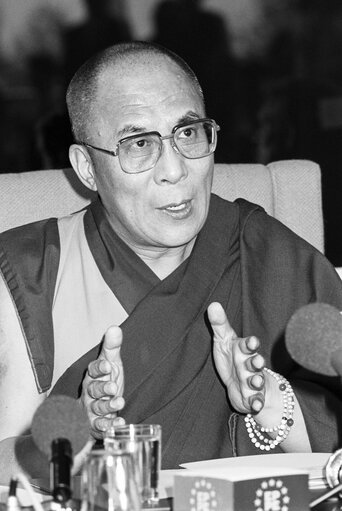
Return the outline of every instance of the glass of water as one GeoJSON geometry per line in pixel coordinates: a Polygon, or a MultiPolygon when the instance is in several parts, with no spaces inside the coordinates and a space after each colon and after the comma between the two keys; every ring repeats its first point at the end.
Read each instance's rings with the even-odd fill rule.
{"type": "Polygon", "coordinates": [[[161,426],[154,424],[127,424],[122,426],[117,426],[108,430],[105,435],[104,442],[107,447],[111,442],[115,448],[132,454],[133,459],[136,471],[137,483],[140,490],[142,504],[155,504],[158,500],[158,492],[159,478],[161,466],[161,426]]]}
{"type": "Polygon", "coordinates": [[[101,511],[101,509],[107,511],[141,511],[141,500],[140,493],[135,475],[134,464],[132,454],[118,450],[109,450],[98,449],[89,453],[82,471],[81,482],[81,506],[80,511],[101,511]]]}

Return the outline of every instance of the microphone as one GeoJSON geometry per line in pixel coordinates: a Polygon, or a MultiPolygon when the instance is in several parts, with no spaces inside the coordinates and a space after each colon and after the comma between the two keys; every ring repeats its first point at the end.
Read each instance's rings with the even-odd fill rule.
{"type": "Polygon", "coordinates": [[[65,503],[72,497],[71,482],[71,470],[73,462],[73,453],[76,454],[85,446],[89,438],[89,421],[86,412],[75,399],[62,395],[48,397],[38,408],[33,418],[31,429],[32,437],[38,449],[48,457],[50,461],[50,485],[54,501],[60,503],[65,503]]]}
{"type": "MultiPolygon", "coordinates": [[[[303,306],[294,313],[287,324],[285,335],[285,344],[292,358],[303,367],[320,374],[328,376],[342,376],[342,316],[338,309],[328,304],[316,302],[303,306]]],[[[310,510],[337,493],[341,496],[342,484],[341,476],[342,448],[330,456],[325,468],[325,474],[327,482],[332,489],[322,495],[309,504],[310,510]]]]}
{"type": "Polygon", "coordinates": [[[330,376],[338,376],[342,377],[342,316],[336,308],[328,304],[322,303],[312,303],[302,307],[295,312],[290,319],[287,325],[285,335],[285,344],[292,358],[303,367],[319,374],[330,376]]]}

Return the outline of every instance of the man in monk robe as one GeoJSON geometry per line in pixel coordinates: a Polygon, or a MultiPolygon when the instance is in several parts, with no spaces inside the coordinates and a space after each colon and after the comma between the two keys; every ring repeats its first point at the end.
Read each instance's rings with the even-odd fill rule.
{"type": "Polygon", "coordinates": [[[144,43],[129,43],[113,46],[86,62],[72,79],[67,92],[67,102],[75,140],[70,149],[70,162],[83,184],[96,191],[100,197],[87,208],[67,217],[42,221],[3,233],[0,237],[0,278],[1,392],[0,458],[3,471],[17,442],[29,429],[34,411],[50,392],[74,395],[87,410],[93,436],[100,439],[110,422],[160,423],[163,429],[162,468],[178,467],[180,463],[202,459],[268,452],[330,451],[339,446],[342,416],[339,379],[321,377],[298,367],[287,353],[283,337],[288,318],[302,305],[319,300],[342,309],[342,285],[334,269],[323,255],[257,206],[241,199],[231,203],[210,194],[218,125],[206,114],[202,91],[194,74],[179,57],[160,47],[144,43]]]}

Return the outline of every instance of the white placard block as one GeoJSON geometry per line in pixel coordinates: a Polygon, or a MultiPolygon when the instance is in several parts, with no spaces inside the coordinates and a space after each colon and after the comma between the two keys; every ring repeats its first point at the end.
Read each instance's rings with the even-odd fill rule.
{"type": "MultiPolygon", "coordinates": [[[[262,470],[262,464],[260,470],[254,470],[255,474],[248,474],[245,470],[235,471],[234,475],[218,474],[208,469],[202,473],[187,470],[174,476],[174,494],[173,511],[305,511],[309,509],[309,503],[308,474],[303,471],[297,472],[280,470],[262,470]]],[[[260,462],[262,463],[262,456],[260,462]]]]}

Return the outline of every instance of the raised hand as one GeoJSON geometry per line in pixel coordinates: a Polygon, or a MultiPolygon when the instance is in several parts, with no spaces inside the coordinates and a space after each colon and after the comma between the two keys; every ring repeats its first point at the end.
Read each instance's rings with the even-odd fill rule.
{"type": "Polygon", "coordinates": [[[83,381],[81,401],[87,411],[90,422],[92,435],[96,438],[102,438],[103,434],[110,426],[124,423],[124,419],[117,416],[117,412],[123,409],[124,405],[123,391],[124,389],[124,374],[120,351],[122,340],[122,332],[119,327],[113,326],[106,331],[101,351],[98,358],[89,364],[87,372],[83,381]]]}
{"type": "Polygon", "coordinates": [[[265,383],[262,371],[265,364],[265,360],[258,352],[260,345],[260,341],[254,336],[243,338],[239,338],[229,323],[224,310],[219,303],[215,302],[208,306],[208,315],[213,331],[213,354],[216,368],[222,381],[225,385],[227,389],[229,399],[235,410],[244,413],[253,412],[257,413],[264,407],[265,391],[265,383]]]}

